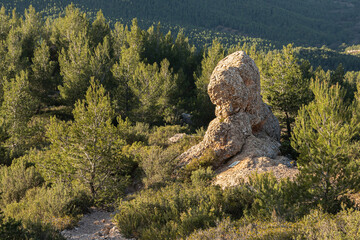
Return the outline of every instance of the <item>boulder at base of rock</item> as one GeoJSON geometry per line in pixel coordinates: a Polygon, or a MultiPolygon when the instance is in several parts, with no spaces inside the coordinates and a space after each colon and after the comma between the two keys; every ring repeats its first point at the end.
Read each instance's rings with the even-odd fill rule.
{"type": "Polygon", "coordinates": [[[269,108],[262,100],[260,93],[260,73],[254,61],[241,50],[232,54],[220,61],[211,76],[210,82],[208,86],[208,93],[212,102],[216,105],[216,118],[210,123],[206,133],[202,142],[188,150],[188,151],[179,156],[180,162],[179,166],[182,167],[200,158],[208,152],[213,150],[215,157],[213,165],[216,168],[222,167],[222,173],[227,172],[224,169],[235,161],[242,161],[246,159],[254,159],[264,157],[270,161],[279,155],[280,126],[278,121],[269,108]]]}

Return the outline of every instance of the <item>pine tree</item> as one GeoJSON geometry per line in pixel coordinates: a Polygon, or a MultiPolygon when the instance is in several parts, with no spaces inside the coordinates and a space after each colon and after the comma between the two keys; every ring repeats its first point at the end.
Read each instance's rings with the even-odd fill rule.
{"type": "Polygon", "coordinates": [[[114,114],[109,96],[106,93],[104,87],[92,80],[88,89],[84,100],[78,100],[73,111],[74,118],[74,122],[69,123],[61,122],[53,118],[48,129],[47,135],[51,143],[51,148],[53,155],[58,156],[58,160],[46,161],[42,164],[46,168],[53,169],[54,165],[58,165],[58,171],[64,175],[71,175],[73,179],[78,178],[87,186],[94,199],[100,201],[104,197],[117,197],[121,195],[122,187],[126,186],[126,178],[125,176],[129,169],[127,159],[121,153],[121,149],[124,145],[124,141],[118,136],[116,127],[112,125],[114,114]]]}
{"type": "Polygon", "coordinates": [[[89,35],[90,35],[91,40],[90,41],[91,45],[95,47],[99,45],[97,44],[103,43],[104,38],[110,36],[110,28],[108,23],[107,23],[105,18],[101,10],[99,12],[98,10],[97,16],[94,22],[92,23],[89,35]]]}
{"type": "Polygon", "coordinates": [[[6,10],[4,6],[2,6],[0,10],[0,42],[6,40],[6,39],[11,27],[10,24],[10,18],[8,14],[7,16],[6,10]]]}
{"type": "Polygon", "coordinates": [[[215,118],[215,107],[212,103],[209,97],[207,90],[210,79],[212,73],[219,61],[225,57],[225,51],[219,41],[214,40],[211,47],[206,50],[203,55],[203,59],[201,63],[201,71],[198,75],[200,76],[195,76],[195,82],[197,90],[197,98],[199,115],[198,118],[201,119],[202,125],[208,124],[211,120],[215,118]]]}
{"type": "Polygon", "coordinates": [[[38,101],[30,93],[28,72],[22,71],[13,79],[7,80],[5,79],[3,88],[4,94],[4,100],[1,107],[2,128],[8,136],[8,138],[5,143],[5,147],[9,150],[10,157],[16,157],[20,155],[28,148],[27,143],[30,133],[29,127],[27,125],[30,119],[36,112],[38,105],[38,101]]]}
{"type": "Polygon", "coordinates": [[[143,50],[143,38],[141,30],[139,27],[136,19],[134,19],[132,23],[131,30],[126,32],[126,38],[125,43],[121,46],[121,50],[119,62],[114,64],[111,70],[113,74],[115,87],[112,93],[113,98],[116,99],[115,105],[118,112],[124,117],[128,117],[129,113],[133,106],[133,94],[130,89],[129,85],[133,78],[135,71],[140,63],[141,59],[141,54],[143,50]]]}
{"type": "Polygon", "coordinates": [[[284,46],[281,52],[273,53],[268,54],[267,59],[268,58],[269,65],[262,69],[262,94],[268,103],[277,110],[281,111],[285,115],[285,119],[288,136],[291,136],[291,119],[296,113],[302,104],[306,104],[311,98],[311,94],[309,88],[309,79],[303,77],[298,60],[294,54],[292,45],[284,46]]]}
{"type": "Polygon", "coordinates": [[[100,81],[100,83],[104,84],[105,85],[109,84],[110,80],[112,76],[111,71],[111,67],[113,64],[113,62],[110,55],[111,48],[109,40],[108,36],[107,38],[106,36],[101,44],[100,42],[96,48],[95,48],[93,52],[89,63],[90,65],[91,76],[100,81]]]}
{"type": "Polygon", "coordinates": [[[325,211],[334,212],[340,210],[340,203],[346,200],[347,194],[358,187],[360,183],[359,158],[358,150],[359,144],[354,136],[358,135],[359,127],[359,119],[355,118],[358,108],[352,113],[352,108],[347,108],[343,101],[345,93],[338,84],[332,85],[327,81],[322,82],[318,80],[311,83],[311,89],[315,96],[314,101],[300,109],[295,124],[292,141],[292,145],[300,154],[297,162],[299,166],[300,173],[299,180],[309,186],[308,190],[311,196],[310,201],[315,205],[320,204],[325,211]]]}
{"type": "Polygon", "coordinates": [[[160,70],[156,62],[152,65],[148,64],[140,63],[135,71],[132,81],[130,81],[129,85],[136,100],[136,107],[132,110],[136,121],[140,121],[150,123],[162,123],[166,117],[171,119],[170,101],[170,97],[175,85],[176,78],[177,76],[174,77],[171,70],[169,70],[170,63],[166,59],[161,62],[160,70]],[[166,114],[170,114],[170,116],[166,116],[166,114]]]}
{"type": "Polygon", "coordinates": [[[66,51],[69,46],[73,38],[83,32],[87,33],[89,29],[89,21],[85,13],[83,13],[77,8],[72,4],[67,6],[65,12],[65,16],[57,18],[51,26],[52,26],[51,36],[50,40],[60,49],[65,48],[66,51]]]}
{"type": "Polygon", "coordinates": [[[3,95],[2,86],[3,78],[7,76],[7,71],[6,56],[7,54],[6,45],[4,41],[0,41],[0,84],[0,102],[1,104],[3,95]]]}
{"type": "Polygon", "coordinates": [[[53,75],[55,69],[56,63],[53,61],[51,59],[49,46],[47,45],[45,41],[42,41],[40,45],[35,49],[34,56],[32,59],[32,63],[31,67],[32,71],[30,78],[30,89],[33,95],[34,95],[44,103],[48,105],[53,100],[48,96],[52,94],[56,91],[57,83],[55,78],[53,75]]]}
{"type": "Polygon", "coordinates": [[[25,70],[27,66],[27,59],[22,58],[23,54],[23,48],[22,43],[23,35],[20,28],[11,28],[6,41],[7,53],[6,52],[5,62],[7,67],[6,72],[6,76],[10,78],[14,78],[16,74],[20,72],[21,70],[25,70]]]}
{"type": "Polygon", "coordinates": [[[26,9],[24,14],[25,18],[21,25],[22,39],[22,44],[23,52],[22,56],[25,58],[31,59],[33,56],[34,50],[38,41],[43,38],[44,38],[44,24],[41,15],[35,11],[35,9],[30,5],[28,9],[26,9]]]}
{"type": "Polygon", "coordinates": [[[124,25],[118,22],[116,22],[116,23],[113,30],[111,32],[112,47],[114,56],[115,59],[118,60],[121,58],[121,52],[123,48],[126,43],[126,34],[128,31],[127,27],[124,27],[124,25]]]}
{"type": "Polygon", "coordinates": [[[90,65],[91,53],[89,45],[88,38],[85,31],[81,31],[78,35],[73,35],[69,44],[69,48],[66,50],[63,48],[60,54],[59,59],[59,63],[61,71],[61,75],[63,76],[63,85],[59,87],[61,97],[69,104],[72,105],[78,99],[83,97],[89,85],[89,80],[92,75],[90,65]]]}

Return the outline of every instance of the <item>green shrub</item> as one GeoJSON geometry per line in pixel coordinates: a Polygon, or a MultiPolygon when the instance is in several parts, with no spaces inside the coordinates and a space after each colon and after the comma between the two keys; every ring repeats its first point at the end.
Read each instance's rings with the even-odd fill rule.
{"type": "Polygon", "coordinates": [[[237,185],[239,186],[224,189],[224,203],[223,212],[228,215],[231,216],[231,219],[239,219],[244,216],[244,214],[250,210],[253,204],[254,200],[254,195],[245,184],[244,184],[237,185]]]}
{"type": "Polygon", "coordinates": [[[215,174],[211,167],[207,167],[209,168],[201,168],[196,171],[193,172],[190,178],[193,185],[196,186],[204,186],[209,185],[210,181],[214,178],[215,174]]]}
{"type": "Polygon", "coordinates": [[[192,183],[174,183],[158,190],[152,189],[148,189],[140,192],[131,199],[127,201],[121,201],[118,212],[114,218],[123,235],[127,237],[134,237],[144,239],[174,239],[187,236],[197,229],[203,229],[214,226],[217,220],[230,216],[235,219],[243,215],[243,211],[251,205],[251,200],[248,193],[239,189],[235,190],[223,190],[217,186],[210,185],[210,180],[214,173],[210,168],[206,169],[201,169],[193,172],[191,177],[192,183]],[[230,202],[232,206],[227,206],[230,202]]]}
{"type": "Polygon", "coordinates": [[[195,240],[199,239],[203,240],[222,239],[231,239],[235,240],[239,239],[244,240],[283,240],[298,239],[296,238],[299,234],[297,224],[285,222],[282,223],[278,222],[267,222],[261,221],[249,222],[245,221],[235,222],[231,222],[230,219],[226,219],[217,223],[216,227],[211,228],[204,230],[199,230],[191,235],[186,239],[191,240],[195,240]]]}
{"type": "Polygon", "coordinates": [[[185,171],[184,174],[188,176],[190,176],[192,172],[198,170],[199,168],[203,168],[212,167],[214,163],[215,163],[217,158],[215,153],[214,150],[210,149],[207,149],[202,155],[201,157],[197,159],[193,159],[189,164],[187,164],[184,170],[185,171]]]}
{"type": "Polygon", "coordinates": [[[78,221],[81,214],[85,212],[90,204],[90,199],[84,191],[80,188],[71,188],[73,187],[62,183],[58,183],[50,187],[39,187],[33,188],[27,191],[25,196],[21,201],[8,204],[4,209],[5,216],[13,218],[17,220],[22,220],[25,225],[35,223],[50,224],[57,229],[64,229],[73,226],[78,221]]]}
{"type": "Polygon", "coordinates": [[[310,209],[306,201],[307,198],[306,193],[306,186],[304,186],[288,179],[282,179],[278,180],[272,173],[267,173],[259,174],[255,173],[249,177],[249,183],[254,199],[250,213],[253,217],[263,219],[270,219],[272,218],[286,220],[295,220],[303,216],[308,213],[310,209]]]}
{"type": "Polygon", "coordinates": [[[179,153],[175,151],[164,149],[160,147],[156,146],[152,146],[148,147],[143,147],[140,152],[141,158],[140,166],[145,174],[143,181],[146,187],[162,184],[170,180],[176,165],[176,161],[175,160],[179,153]]]}
{"type": "Polygon", "coordinates": [[[142,239],[173,239],[187,235],[197,228],[205,228],[214,225],[216,220],[222,217],[221,207],[222,205],[222,197],[221,190],[217,187],[212,186],[204,188],[195,188],[190,185],[180,184],[174,184],[156,191],[151,189],[141,192],[133,199],[129,201],[122,201],[119,207],[119,211],[114,218],[123,235],[127,237],[138,237],[142,239]]]}
{"type": "MultiPolygon", "coordinates": [[[[26,228],[24,228],[25,233],[25,237],[22,239],[37,240],[66,240],[60,233],[57,229],[56,229],[50,224],[46,224],[38,222],[32,222],[28,221],[26,224],[26,228]]],[[[16,238],[16,240],[20,239],[16,238]]]]}
{"type": "Polygon", "coordinates": [[[351,209],[343,210],[335,215],[324,213],[319,210],[313,210],[310,214],[306,216],[299,222],[302,235],[303,238],[308,239],[328,239],[335,240],[356,239],[360,239],[360,211],[355,211],[351,209]]]}
{"type": "Polygon", "coordinates": [[[185,127],[178,125],[168,125],[166,126],[154,127],[149,137],[149,144],[152,145],[156,145],[164,147],[166,147],[169,145],[169,141],[167,140],[173,136],[178,133],[182,133],[187,131],[188,129],[185,127]]]}
{"type": "Polygon", "coordinates": [[[117,119],[118,124],[117,127],[118,132],[121,137],[121,138],[125,140],[127,144],[132,144],[135,142],[142,142],[146,143],[148,142],[149,134],[149,124],[138,122],[134,125],[133,125],[131,121],[127,118],[123,121],[119,116],[117,119]]]}
{"type": "Polygon", "coordinates": [[[156,146],[140,146],[137,144],[133,144],[134,146],[126,150],[130,151],[134,154],[134,158],[138,161],[141,168],[145,176],[144,175],[143,181],[146,187],[161,185],[171,180],[175,169],[178,163],[177,157],[197,142],[197,139],[191,136],[187,136],[178,142],[167,147],[156,146]]]}
{"type": "Polygon", "coordinates": [[[33,240],[65,240],[65,238],[49,224],[45,224],[29,222],[28,223],[25,229],[21,221],[17,221],[11,218],[5,219],[2,213],[0,213],[0,240],[20,240],[24,239],[33,240]]]}
{"type": "Polygon", "coordinates": [[[15,220],[10,218],[10,219],[5,220],[3,215],[4,214],[0,213],[0,239],[5,240],[9,240],[24,239],[25,237],[25,232],[20,221],[15,221],[15,220]]]}
{"type": "Polygon", "coordinates": [[[26,191],[32,188],[39,186],[43,183],[43,179],[40,174],[35,168],[35,167],[25,161],[19,159],[14,161],[12,165],[8,167],[4,166],[0,168],[0,179],[1,205],[4,206],[13,202],[17,202],[21,200],[25,195],[26,191]]]}

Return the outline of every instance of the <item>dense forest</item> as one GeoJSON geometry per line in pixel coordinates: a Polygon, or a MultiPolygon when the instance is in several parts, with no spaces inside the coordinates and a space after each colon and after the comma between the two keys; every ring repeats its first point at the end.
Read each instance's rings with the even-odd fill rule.
{"type": "MultiPolygon", "coordinates": [[[[74,226],[91,206],[118,210],[114,219],[124,237],[144,239],[213,239],[221,236],[231,239],[357,239],[360,233],[358,227],[360,219],[356,200],[360,184],[359,166],[360,89],[359,56],[347,52],[358,50],[358,46],[342,46],[342,53],[325,47],[312,49],[287,44],[281,47],[274,47],[262,40],[240,41],[236,44],[223,44],[220,39],[211,39],[211,44],[200,46],[191,44],[184,30],[164,33],[161,23],[143,29],[137,20],[110,23],[100,10],[94,16],[73,5],[66,6],[66,10],[43,16],[28,4],[23,14],[4,7],[0,11],[0,200],[0,239],[64,239],[58,231],[74,226]],[[215,174],[212,166],[213,156],[208,156],[191,169],[187,168],[179,175],[174,174],[179,155],[201,140],[208,124],[214,117],[214,107],[207,93],[210,76],[218,62],[227,55],[242,49],[255,61],[261,73],[262,95],[279,119],[283,129],[281,152],[295,161],[299,168],[299,175],[294,179],[277,180],[271,173],[254,175],[237,187],[224,189],[210,183],[215,174]],[[185,138],[171,145],[167,139],[178,133],[186,133],[185,138]],[[330,62],[317,61],[321,57],[330,62]],[[183,118],[191,114],[191,121],[183,118]]],[[[304,4],[324,3],[324,8],[333,6],[326,1],[305,1],[304,4]]],[[[335,36],[346,37],[347,28],[342,26],[343,33],[335,36]]],[[[17,7],[24,7],[25,2],[16,0],[17,7]]],[[[122,1],[118,4],[136,4],[131,1],[122,1]]],[[[108,1],[106,7],[111,8],[113,1],[108,1]]],[[[90,1],[96,8],[99,3],[90,1]]],[[[275,2],[274,15],[277,10],[275,2]]]]}
{"type": "MultiPolygon", "coordinates": [[[[222,2],[211,0],[197,0],[175,1],[155,0],[151,1],[143,0],[110,0],[106,1],[88,0],[80,0],[75,2],[87,10],[102,9],[105,15],[115,20],[130,20],[135,17],[146,21],[148,25],[156,22],[168,23],[175,26],[188,26],[192,28],[202,28],[232,32],[242,35],[268,39],[272,41],[289,42],[310,45],[327,45],[338,46],[344,42],[350,44],[359,44],[360,3],[355,0],[329,1],[325,0],[295,0],[289,1],[243,0],[239,1],[229,0],[222,2]]],[[[7,7],[17,7],[22,12],[30,3],[39,10],[47,9],[62,8],[74,1],[68,0],[53,0],[49,1],[39,0],[19,0],[6,3],[7,7]]]]}
{"type": "MultiPolygon", "coordinates": [[[[169,32],[176,33],[182,31],[188,38],[190,43],[201,49],[205,45],[211,45],[215,38],[226,47],[244,43],[254,45],[263,50],[281,49],[282,46],[293,42],[298,49],[296,53],[298,58],[309,60],[312,66],[333,70],[341,63],[346,71],[358,71],[360,64],[360,56],[352,54],[351,49],[356,49],[359,42],[359,26],[360,18],[358,14],[360,7],[358,1],[349,0],[343,1],[316,1],[312,0],[302,1],[297,0],[269,2],[264,0],[252,1],[228,1],[224,4],[220,4],[216,1],[201,2],[197,1],[183,1],[179,2],[158,0],[152,1],[125,1],[121,0],[103,1],[81,0],[73,3],[87,14],[87,18],[95,20],[97,11],[101,9],[108,20],[111,27],[119,21],[126,25],[131,25],[132,19],[136,17],[141,28],[146,29],[161,22],[160,30],[165,34],[169,32]]],[[[18,13],[22,14],[31,3],[44,17],[57,18],[59,13],[64,13],[66,6],[73,1],[67,0],[28,0],[0,1],[0,6],[4,5],[8,10],[16,8],[18,13]]]]}

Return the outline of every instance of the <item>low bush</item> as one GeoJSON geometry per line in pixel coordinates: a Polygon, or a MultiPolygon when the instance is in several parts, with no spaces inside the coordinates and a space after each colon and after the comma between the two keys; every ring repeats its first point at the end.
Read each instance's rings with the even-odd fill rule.
{"type": "Polygon", "coordinates": [[[25,230],[24,230],[20,221],[16,221],[13,219],[5,219],[2,213],[0,213],[0,239],[4,240],[8,240],[23,239],[25,238],[25,230]]]}
{"type": "Polygon", "coordinates": [[[297,236],[299,236],[299,232],[298,227],[296,223],[280,222],[268,221],[270,222],[258,221],[249,222],[247,221],[231,222],[230,219],[225,219],[222,221],[218,222],[216,227],[211,228],[204,230],[199,230],[190,235],[187,239],[190,240],[197,240],[228,239],[235,240],[239,239],[244,240],[286,240],[297,239],[297,236]]]}
{"type": "Polygon", "coordinates": [[[201,168],[193,173],[190,178],[193,186],[200,186],[198,187],[206,186],[210,184],[212,179],[215,177],[215,174],[211,167],[207,167],[209,168],[201,168]]]}
{"type": "Polygon", "coordinates": [[[212,167],[214,163],[215,163],[217,158],[215,153],[214,150],[210,149],[209,149],[205,151],[200,158],[194,159],[188,164],[185,166],[184,173],[186,176],[190,176],[192,173],[192,172],[202,168],[212,167]]]}
{"type": "Polygon", "coordinates": [[[308,213],[310,209],[308,204],[306,204],[307,195],[306,192],[306,186],[297,183],[288,179],[278,179],[271,173],[265,173],[261,174],[255,173],[249,177],[249,186],[254,198],[254,202],[250,211],[250,215],[256,219],[290,220],[295,221],[308,213]]]}
{"type": "Polygon", "coordinates": [[[39,172],[35,168],[34,166],[20,159],[14,161],[12,165],[8,167],[4,166],[0,168],[0,186],[1,198],[0,202],[2,207],[13,202],[19,202],[25,195],[26,191],[32,188],[40,186],[44,181],[39,172]]]}
{"type": "Polygon", "coordinates": [[[28,223],[26,228],[24,228],[22,222],[9,218],[5,219],[2,213],[0,213],[0,240],[20,240],[24,239],[33,240],[65,240],[65,238],[61,236],[61,234],[57,231],[50,225],[46,224],[34,223],[28,223]]]}
{"type": "Polygon", "coordinates": [[[360,239],[360,211],[357,211],[350,209],[346,210],[341,210],[338,214],[334,215],[323,212],[319,210],[314,210],[308,215],[303,218],[300,222],[301,237],[304,239],[328,239],[335,240],[356,239],[360,239]]]}
{"type": "Polygon", "coordinates": [[[145,175],[143,181],[146,187],[154,186],[163,184],[171,179],[171,175],[173,172],[176,165],[176,157],[180,154],[176,151],[164,149],[158,146],[151,146],[149,147],[143,147],[140,152],[141,158],[140,166],[143,171],[145,175]]]}
{"type": "MultiPolygon", "coordinates": [[[[223,190],[217,186],[209,185],[209,176],[215,174],[209,169],[207,170],[201,169],[194,172],[191,178],[194,183],[174,183],[158,190],[151,189],[145,190],[137,194],[133,199],[126,201],[121,201],[118,212],[114,218],[122,233],[125,237],[134,237],[144,239],[174,239],[187,236],[197,229],[204,229],[215,225],[216,221],[225,217],[231,214],[231,209],[228,207],[228,214],[224,213],[225,204],[229,202],[224,199],[231,194],[224,194],[223,190]]],[[[233,205],[232,208],[245,209],[247,204],[240,200],[233,201],[241,205],[237,206],[233,205]]],[[[240,199],[244,196],[238,196],[240,199]]],[[[236,214],[241,215],[237,212],[236,214]]]]}
{"type": "Polygon", "coordinates": [[[149,144],[151,145],[155,145],[163,147],[167,147],[169,144],[169,139],[173,136],[178,133],[183,133],[187,131],[188,130],[186,127],[178,125],[168,125],[166,126],[154,127],[149,137],[149,144]]]}
{"type": "Polygon", "coordinates": [[[138,121],[135,125],[127,118],[123,121],[119,116],[117,119],[117,128],[118,132],[121,137],[121,138],[125,140],[127,144],[132,144],[135,142],[142,142],[146,143],[148,142],[149,134],[149,125],[145,123],[139,122],[138,121]]]}
{"type": "Polygon", "coordinates": [[[178,156],[198,142],[198,138],[191,136],[186,136],[178,142],[170,145],[166,147],[157,145],[147,146],[135,143],[131,147],[127,147],[126,151],[133,155],[133,157],[138,163],[144,175],[143,180],[145,187],[158,186],[164,186],[165,183],[173,179],[173,174],[178,163],[178,156]]]}
{"type": "Polygon", "coordinates": [[[25,196],[21,201],[8,204],[4,209],[5,216],[13,218],[17,220],[21,220],[26,225],[35,223],[50,224],[59,230],[67,228],[76,224],[82,214],[87,211],[88,206],[91,206],[89,198],[85,192],[85,191],[80,188],[73,188],[62,183],[58,183],[50,187],[45,187],[47,186],[33,188],[27,191],[25,196]]]}
{"type": "Polygon", "coordinates": [[[138,237],[142,239],[175,239],[179,237],[188,235],[194,230],[198,228],[205,228],[214,225],[215,221],[222,216],[221,211],[221,193],[219,189],[215,187],[210,187],[206,189],[197,189],[181,184],[173,184],[157,191],[152,189],[144,191],[138,194],[133,200],[121,202],[118,212],[114,218],[122,233],[126,237],[138,237]]]}

